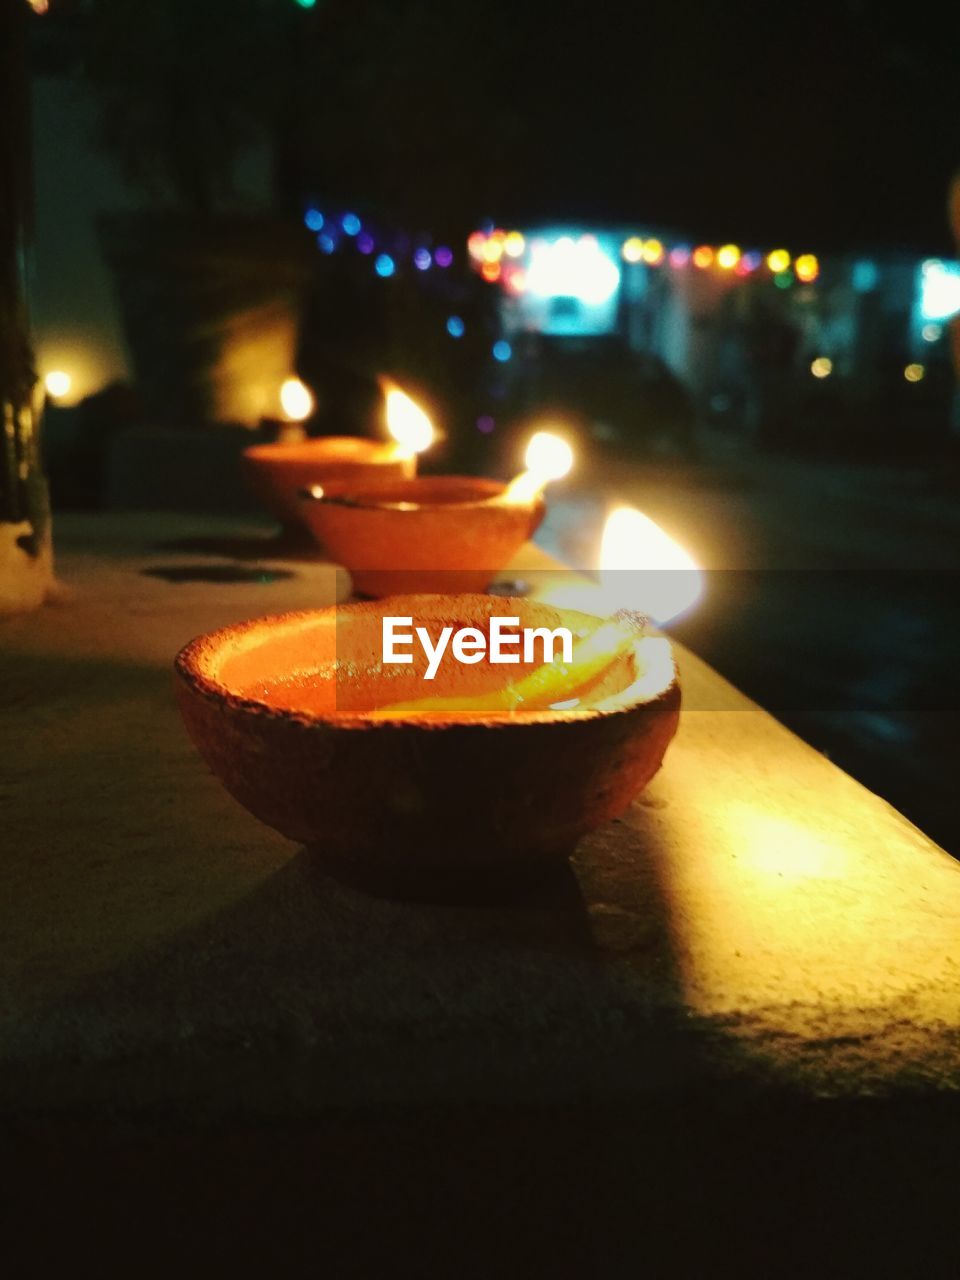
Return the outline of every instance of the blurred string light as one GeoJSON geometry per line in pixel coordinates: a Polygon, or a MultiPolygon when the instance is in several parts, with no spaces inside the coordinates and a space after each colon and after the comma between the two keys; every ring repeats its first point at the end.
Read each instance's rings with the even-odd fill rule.
{"type": "Polygon", "coordinates": [[[622,245],[621,253],[623,258],[627,263],[634,264],[641,262],[643,258],[644,242],[640,237],[635,236],[631,236],[622,245]]]}
{"type": "Polygon", "coordinates": [[[477,430],[484,434],[491,434],[495,428],[495,420],[492,416],[484,414],[478,417],[476,421],[477,430]]]}
{"type": "Polygon", "coordinates": [[[943,330],[939,324],[925,324],[921,331],[921,335],[924,341],[932,343],[937,341],[941,338],[943,330]]]}
{"type": "Polygon", "coordinates": [[[511,358],[513,353],[511,345],[508,341],[501,339],[494,343],[492,353],[495,360],[501,363],[507,363],[511,358]]]}
{"type": "Polygon", "coordinates": [[[794,282],[794,276],[788,271],[784,271],[777,274],[773,277],[775,286],[781,289],[787,289],[791,288],[794,282]]]}
{"type": "Polygon", "coordinates": [[[731,270],[736,267],[740,260],[741,256],[741,252],[738,246],[731,244],[725,244],[718,249],[716,256],[717,265],[724,270],[731,270]]]}
{"type": "Polygon", "coordinates": [[[659,265],[663,261],[665,254],[665,250],[662,242],[656,239],[650,239],[644,242],[642,252],[643,261],[648,265],[659,265]]]}
{"type": "Polygon", "coordinates": [[[917,383],[923,380],[926,371],[924,365],[919,363],[909,363],[904,370],[904,378],[910,383],[917,383]]]}
{"type": "Polygon", "coordinates": [[[28,0],[34,12],[41,15],[47,13],[49,9],[49,0],[28,0]]]}
{"type": "MultiPolygon", "coordinates": [[[[339,213],[324,212],[313,202],[304,209],[303,218],[305,226],[316,235],[318,248],[325,254],[332,254],[352,241],[358,252],[366,256],[375,255],[375,268],[381,277],[386,278],[394,274],[402,263],[411,263],[419,271],[427,271],[434,267],[449,269],[457,259],[454,250],[447,244],[439,244],[435,250],[430,247],[430,241],[421,242],[410,255],[410,236],[382,231],[366,225],[360,215],[350,210],[339,213]]],[[[481,233],[479,239],[486,245],[486,237],[481,233]]],[[[472,242],[473,249],[477,244],[475,238],[472,242]]],[[[500,233],[505,240],[506,233],[500,233]]]]}
{"type": "Polygon", "coordinates": [[[833,371],[833,363],[831,359],[821,355],[813,360],[810,367],[810,371],[815,378],[824,379],[830,376],[833,371]]]}
{"type": "Polygon", "coordinates": [[[300,8],[309,10],[315,7],[317,0],[295,0],[295,2],[300,8]]]}
{"type": "Polygon", "coordinates": [[[804,283],[811,283],[816,280],[820,272],[819,262],[816,256],[812,254],[802,254],[795,260],[794,269],[797,279],[804,283]]]}
{"type": "Polygon", "coordinates": [[[462,318],[457,315],[451,315],[447,320],[446,327],[448,334],[452,337],[456,339],[463,337],[465,330],[465,324],[462,318]]]}
{"type": "MultiPolygon", "coordinates": [[[[715,246],[703,244],[692,250],[685,244],[667,245],[658,238],[631,233],[621,242],[618,257],[628,265],[659,266],[666,263],[678,269],[691,263],[700,270],[716,267],[722,271],[731,271],[741,278],[757,272],[765,265],[773,278],[789,273],[804,283],[811,283],[819,277],[820,262],[814,254],[802,254],[795,261],[786,249],[775,249],[765,254],[755,250],[744,252],[739,245],[731,243],[715,246]]],[[[467,242],[468,253],[486,280],[511,287],[510,275],[484,271],[484,265],[506,265],[506,259],[524,259],[526,265],[533,268],[530,288],[535,293],[540,291],[541,259],[551,247],[563,257],[572,242],[602,252],[596,236],[584,234],[577,237],[562,235],[552,239],[541,235],[528,242],[520,232],[490,226],[473,231],[467,242]]],[[[579,296],[574,289],[569,296],[579,296]]],[[[552,288],[549,294],[559,296],[552,288]]]]}

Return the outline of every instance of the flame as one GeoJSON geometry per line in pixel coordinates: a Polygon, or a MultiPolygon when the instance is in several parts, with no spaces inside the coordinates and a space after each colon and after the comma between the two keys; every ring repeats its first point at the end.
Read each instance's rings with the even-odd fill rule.
{"type": "Polygon", "coordinates": [[[559,436],[547,431],[538,431],[531,438],[525,454],[525,464],[527,471],[535,475],[545,483],[562,478],[567,475],[573,466],[574,454],[570,444],[559,436]]]}
{"type": "Polygon", "coordinates": [[[59,400],[69,395],[73,384],[73,377],[68,373],[61,370],[55,370],[48,373],[44,380],[45,388],[51,399],[59,400]]]}
{"type": "Polygon", "coordinates": [[[395,384],[385,383],[385,410],[387,429],[403,451],[409,455],[424,452],[433,442],[435,433],[431,420],[424,410],[395,384]]]}
{"type": "Polygon", "coordinates": [[[280,390],[280,401],[284,413],[289,420],[295,422],[302,422],[310,416],[314,408],[314,397],[310,390],[299,378],[291,377],[284,381],[280,390]]]}
{"type": "Polygon", "coordinates": [[[549,431],[538,431],[530,438],[525,455],[525,470],[511,481],[504,496],[505,501],[519,503],[529,502],[540,494],[547,484],[568,474],[574,463],[574,452],[569,443],[561,437],[549,431]]]}
{"type": "Polygon", "coordinates": [[[623,506],[613,510],[607,519],[602,538],[600,558],[600,577],[606,612],[627,608],[643,613],[662,625],[687,611],[699,600],[703,589],[703,576],[692,556],[653,521],[635,508],[623,506]]]}

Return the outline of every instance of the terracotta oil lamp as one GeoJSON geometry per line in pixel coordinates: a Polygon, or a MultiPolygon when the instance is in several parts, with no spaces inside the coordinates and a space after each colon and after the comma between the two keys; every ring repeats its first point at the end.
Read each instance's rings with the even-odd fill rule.
{"type": "Polygon", "coordinates": [[[483,591],[537,529],[546,512],[543,491],[547,483],[566,474],[574,459],[568,443],[550,432],[536,432],[528,445],[524,471],[509,483],[466,476],[441,476],[371,483],[337,482],[316,486],[304,494],[303,519],[334,560],[349,570],[355,591],[374,597],[399,593],[483,591]]]}
{"type": "Polygon", "coordinates": [[[623,590],[648,593],[661,618],[689,607],[700,595],[701,575],[685,552],[642,514],[627,508],[612,513],[603,538],[601,588],[573,582],[594,612],[538,601],[476,595],[407,595],[255,620],[197,638],[177,655],[178,699],[188,731],[210,768],[235,798],[260,820],[315,852],[333,872],[373,888],[394,892],[504,882],[561,862],[584,834],[622,813],[658,770],[679,722],[680,692],[671,647],[636,609],[623,609],[623,590]],[[425,647],[397,664],[383,644],[389,625],[412,621],[435,643],[446,629],[481,641],[505,621],[527,630],[568,628],[570,648],[559,660],[522,649],[520,661],[504,667],[486,659],[430,665],[425,647]],[[637,556],[659,585],[622,573],[636,568],[637,556]],[[597,617],[613,603],[617,612],[597,617]]]}
{"type": "Polygon", "coordinates": [[[680,694],[669,642],[632,626],[526,600],[466,594],[455,596],[406,596],[256,620],[200,637],[177,656],[178,698],[187,729],[206,762],[232,795],[261,821],[316,852],[333,872],[395,893],[410,885],[457,883],[477,877],[524,875],[566,858],[584,834],[621,813],[658,770],[678,722],[680,694]],[[488,629],[492,615],[513,615],[525,627],[568,627],[576,638],[573,663],[560,670],[529,663],[511,666],[444,664],[430,685],[423,682],[423,660],[388,670],[380,659],[383,618],[389,613],[411,615],[435,633],[446,625],[488,629]]]}
{"type": "MultiPolygon", "coordinates": [[[[371,482],[408,480],[416,475],[418,455],[433,442],[433,427],[426,413],[397,385],[384,381],[385,418],[391,441],[349,436],[291,439],[248,447],[243,454],[243,467],[250,485],[287,532],[301,538],[307,536],[300,493],[314,485],[339,484],[360,485],[371,482]]],[[[312,412],[313,400],[307,388],[293,378],[285,383],[281,395],[288,423],[303,421],[312,412]]]]}

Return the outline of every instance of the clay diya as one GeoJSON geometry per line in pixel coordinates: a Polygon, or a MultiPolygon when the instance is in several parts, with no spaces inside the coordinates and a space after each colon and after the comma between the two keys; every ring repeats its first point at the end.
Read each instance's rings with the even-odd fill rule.
{"type": "Polygon", "coordinates": [[[303,493],[303,518],[316,538],[325,546],[333,559],[349,570],[355,591],[372,597],[411,592],[455,593],[485,590],[539,526],[545,514],[544,486],[566,474],[573,462],[571,448],[562,439],[545,431],[534,434],[526,452],[526,470],[509,483],[464,476],[435,476],[392,482],[323,484],[303,493]]]}
{"type": "Polygon", "coordinates": [[[584,834],[620,814],[657,771],[678,724],[680,694],[669,642],[625,624],[529,601],[476,595],[414,595],[260,619],[201,636],[181,651],[176,661],[178,700],[188,731],[207,763],[232,795],[258,819],[319,854],[328,866],[349,878],[396,886],[537,869],[566,858],[584,834]],[[444,662],[429,685],[424,683],[426,656],[416,652],[410,665],[388,665],[382,659],[383,618],[410,615],[435,638],[447,626],[490,632],[490,617],[516,617],[523,628],[568,628],[575,639],[572,662],[555,665],[444,662]]]}
{"type": "Polygon", "coordinates": [[[399,388],[386,383],[384,398],[386,424],[392,439],[386,441],[361,437],[341,436],[304,439],[251,446],[242,453],[242,465],[249,483],[264,505],[280,522],[286,531],[302,536],[306,533],[300,494],[303,490],[318,484],[363,484],[372,480],[403,481],[416,475],[418,455],[434,440],[432,424],[424,411],[399,388]]]}

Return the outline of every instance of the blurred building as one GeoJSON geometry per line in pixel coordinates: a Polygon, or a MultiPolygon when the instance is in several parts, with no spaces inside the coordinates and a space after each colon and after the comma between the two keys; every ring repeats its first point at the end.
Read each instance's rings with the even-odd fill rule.
{"type": "Polygon", "coordinates": [[[695,244],[665,230],[640,235],[623,228],[548,227],[509,232],[492,229],[470,238],[475,268],[500,291],[501,323],[513,347],[534,358],[541,351],[585,365],[588,351],[596,351],[599,379],[612,371],[614,350],[624,371],[633,363],[651,376],[673,375],[692,398],[699,416],[727,426],[748,441],[854,444],[861,438],[922,447],[948,434],[951,381],[948,322],[960,309],[960,264],[890,252],[868,255],[794,255],[785,250],[745,251],[736,245],[695,244]]]}

